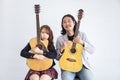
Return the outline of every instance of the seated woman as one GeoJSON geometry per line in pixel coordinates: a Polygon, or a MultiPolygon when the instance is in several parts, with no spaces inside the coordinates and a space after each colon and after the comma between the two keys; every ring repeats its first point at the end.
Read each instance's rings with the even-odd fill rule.
{"type": "Polygon", "coordinates": [[[44,60],[46,57],[52,59],[53,61],[53,62],[50,68],[47,69],[42,71],[38,71],[30,69],[27,74],[25,78],[25,80],[48,80],[57,79],[58,75],[57,71],[52,67],[56,64],[55,63],[53,59],[55,59],[57,55],[53,42],[53,33],[49,26],[47,25],[43,25],[40,29],[40,36],[42,41],[47,40],[48,40],[48,43],[47,50],[43,50],[41,49],[36,46],[35,46],[32,48],[30,44],[30,41],[26,46],[26,47],[22,49],[21,54],[21,56],[29,59],[35,59],[44,60]],[[29,51],[32,50],[32,52],[29,51]]]}

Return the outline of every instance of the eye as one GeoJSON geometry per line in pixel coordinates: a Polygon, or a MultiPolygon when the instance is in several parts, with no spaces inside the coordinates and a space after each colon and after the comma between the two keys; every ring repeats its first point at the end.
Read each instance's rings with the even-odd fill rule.
{"type": "Polygon", "coordinates": [[[40,32],[43,34],[45,32],[40,32]]]}
{"type": "Polygon", "coordinates": [[[49,36],[49,33],[45,33],[48,34],[49,36]]]}
{"type": "Polygon", "coordinates": [[[63,24],[67,23],[65,22],[67,21],[63,21],[63,24]]]}

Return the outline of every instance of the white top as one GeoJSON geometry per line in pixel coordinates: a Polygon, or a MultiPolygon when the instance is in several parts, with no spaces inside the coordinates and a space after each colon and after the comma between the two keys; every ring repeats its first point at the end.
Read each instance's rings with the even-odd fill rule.
{"type": "MultiPolygon", "coordinates": [[[[91,70],[92,70],[92,66],[89,60],[91,54],[93,54],[95,49],[94,48],[94,47],[89,41],[87,38],[86,34],[82,32],[80,32],[79,31],[78,36],[80,36],[80,38],[84,41],[84,45],[82,55],[82,61],[84,66],[91,70]]],[[[62,55],[59,50],[59,49],[63,43],[64,41],[68,40],[67,34],[63,35],[62,35],[57,38],[56,44],[57,54],[58,54],[57,58],[59,61],[60,56],[62,55]]]]}

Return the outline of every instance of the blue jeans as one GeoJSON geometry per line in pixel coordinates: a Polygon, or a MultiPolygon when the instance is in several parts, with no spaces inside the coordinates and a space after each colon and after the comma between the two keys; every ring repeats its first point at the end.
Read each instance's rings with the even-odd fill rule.
{"type": "Polygon", "coordinates": [[[84,66],[83,67],[79,72],[71,72],[63,70],[61,70],[61,76],[62,80],[74,80],[76,75],[78,76],[80,80],[93,80],[93,75],[91,71],[84,66]]]}

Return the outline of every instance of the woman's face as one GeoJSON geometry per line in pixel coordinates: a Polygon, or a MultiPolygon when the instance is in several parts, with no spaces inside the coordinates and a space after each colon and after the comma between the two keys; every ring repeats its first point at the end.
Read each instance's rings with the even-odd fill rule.
{"type": "Polygon", "coordinates": [[[48,40],[49,36],[49,31],[45,28],[44,27],[41,31],[41,39],[44,40],[48,40]]]}
{"type": "Polygon", "coordinates": [[[65,17],[63,20],[63,26],[66,31],[70,31],[73,30],[75,23],[70,17],[65,17]]]}

